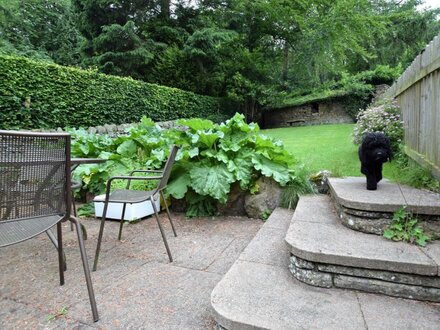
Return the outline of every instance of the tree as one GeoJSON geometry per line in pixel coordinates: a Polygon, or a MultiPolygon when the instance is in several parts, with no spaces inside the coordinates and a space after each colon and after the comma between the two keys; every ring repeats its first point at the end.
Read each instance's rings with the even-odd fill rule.
{"type": "Polygon", "coordinates": [[[18,52],[27,56],[36,56],[64,64],[79,63],[84,66],[96,66],[101,72],[131,77],[213,96],[227,96],[242,102],[248,119],[252,120],[258,108],[287,95],[298,95],[331,86],[340,86],[342,81],[350,81],[350,77],[364,70],[375,70],[380,64],[402,67],[409,63],[431,38],[440,31],[437,10],[417,10],[421,0],[200,0],[59,0],[0,0],[0,52],[18,52]]]}
{"type": "Polygon", "coordinates": [[[77,21],[81,32],[86,40],[83,44],[82,50],[85,57],[83,61],[84,65],[96,65],[101,72],[109,74],[128,76],[138,79],[148,80],[146,76],[149,70],[151,60],[153,59],[159,45],[142,30],[142,26],[151,18],[157,16],[160,7],[158,1],[149,1],[137,0],[133,1],[123,0],[72,0],[77,16],[77,21]]]}
{"type": "Polygon", "coordinates": [[[440,13],[440,9],[428,9],[420,10],[419,5],[424,1],[418,0],[399,1],[373,0],[372,3],[372,9],[375,14],[383,20],[386,28],[378,33],[373,31],[373,42],[364,46],[373,56],[369,58],[354,57],[353,60],[348,63],[347,68],[352,72],[372,69],[381,64],[386,64],[394,67],[399,65],[404,68],[408,66],[418,54],[440,31],[440,23],[438,19],[440,13]]]}
{"type": "Polygon", "coordinates": [[[75,25],[71,8],[70,1],[44,0],[18,0],[14,1],[4,1],[0,2],[0,11],[2,19],[0,21],[0,39],[2,52],[7,53],[14,53],[30,57],[40,58],[66,65],[73,65],[78,63],[80,59],[79,48],[81,37],[75,25]]]}

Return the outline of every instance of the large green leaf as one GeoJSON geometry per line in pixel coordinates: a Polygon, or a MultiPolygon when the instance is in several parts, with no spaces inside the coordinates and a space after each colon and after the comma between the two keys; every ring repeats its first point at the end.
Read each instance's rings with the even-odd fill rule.
{"type": "Polygon", "coordinates": [[[282,185],[286,184],[290,181],[291,177],[289,170],[287,166],[283,164],[277,163],[259,154],[257,154],[252,157],[252,162],[254,165],[255,169],[259,170],[264,176],[271,177],[276,181],[282,185]]]}
{"type": "Polygon", "coordinates": [[[144,115],[141,119],[140,124],[144,127],[146,128],[153,127],[156,125],[152,119],[145,116],[144,115]]]}
{"type": "Polygon", "coordinates": [[[250,138],[248,134],[245,132],[240,131],[238,132],[234,132],[229,134],[225,134],[224,138],[220,140],[219,146],[225,151],[231,151],[236,152],[240,150],[240,148],[248,142],[250,138]]]}
{"type": "Polygon", "coordinates": [[[242,189],[247,189],[252,179],[252,175],[254,166],[252,162],[252,156],[253,154],[251,150],[244,149],[241,153],[237,155],[232,159],[228,161],[227,166],[228,170],[235,174],[236,180],[240,181],[240,185],[242,189]]]}
{"type": "Polygon", "coordinates": [[[229,162],[229,158],[227,154],[222,150],[216,151],[212,149],[208,149],[210,150],[205,150],[200,154],[204,157],[210,158],[222,162],[226,164],[229,162]]]}
{"type": "Polygon", "coordinates": [[[123,156],[131,157],[136,153],[137,149],[136,143],[132,140],[127,140],[122,143],[122,144],[118,146],[117,151],[117,153],[123,156]]]}
{"type": "Polygon", "coordinates": [[[191,184],[193,189],[200,195],[208,195],[222,202],[226,202],[228,194],[230,190],[230,185],[234,180],[234,175],[229,171],[225,165],[221,164],[212,165],[206,162],[207,163],[200,163],[196,165],[190,170],[191,184]]]}
{"type": "Polygon", "coordinates": [[[186,126],[195,131],[202,130],[206,130],[213,129],[215,125],[214,124],[211,120],[209,120],[198,118],[195,118],[191,119],[182,119],[177,122],[180,124],[186,126]]]}
{"type": "Polygon", "coordinates": [[[230,131],[236,131],[238,130],[244,132],[256,132],[260,131],[258,125],[254,123],[248,124],[246,122],[243,114],[236,113],[232,118],[228,120],[223,124],[222,124],[220,129],[225,132],[230,131]]]}
{"type": "Polygon", "coordinates": [[[166,190],[167,193],[177,199],[181,199],[184,197],[188,190],[188,188],[191,183],[191,179],[188,173],[184,173],[180,172],[179,174],[174,176],[175,178],[168,183],[166,190]]]}
{"type": "Polygon", "coordinates": [[[202,143],[205,147],[210,148],[212,148],[215,142],[220,139],[224,137],[224,133],[220,131],[216,131],[210,130],[206,131],[198,130],[197,133],[192,136],[192,142],[193,144],[198,143],[202,143]]]}
{"type": "Polygon", "coordinates": [[[164,162],[167,158],[164,149],[155,149],[151,151],[151,156],[153,156],[158,160],[162,162],[164,162]]]}
{"type": "Polygon", "coordinates": [[[200,148],[197,147],[193,148],[189,150],[188,149],[188,154],[190,158],[193,158],[199,155],[199,149],[200,148]]]}

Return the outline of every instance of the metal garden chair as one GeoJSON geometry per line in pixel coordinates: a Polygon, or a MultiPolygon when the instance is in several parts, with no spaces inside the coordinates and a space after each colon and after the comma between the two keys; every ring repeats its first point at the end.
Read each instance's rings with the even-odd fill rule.
{"type": "MultiPolygon", "coordinates": [[[[93,271],[96,271],[98,262],[104,228],[109,202],[114,203],[121,203],[123,204],[118,237],[119,241],[121,238],[126,206],[128,204],[133,204],[150,201],[154,211],[156,220],[170,261],[171,263],[173,260],[163,228],[159,220],[158,211],[157,207],[154,201],[161,197],[165,201],[163,191],[167,185],[178,149],[178,147],[173,146],[165,166],[162,170],[135,170],[130,173],[129,176],[118,176],[112,177],[107,181],[106,192],[104,202],[104,207],[101,222],[98,240],[93,267],[93,271]],[[148,191],[141,191],[129,190],[130,186],[131,180],[159,180],[158,185],[154,190],[148,191]],[[110,193],[112,181],[118,179],[127,180],[127,185],[125,189],[116,190],[110,193]],[[152,176],[136,176],[135,173],[152,173],[158,175],[152,176]]],[[[175,237],[177,236],[173,222],[166,201],[165,206],[167,214],[169,220],[175,237]]]]}
{"type": "Polygon", "coordinates": [[[90,302],[94,321],[99,319],[82,233],[79,222],[76,218],[71,216],[70,134],[61,133],[39,133],[4,131],[0,131],[0,248],[22,242],[45,232],[47,233],[58,250],[60,285],[64,285],[64,276],[65,264],[62,239],[62,228],[61,223],[68,220],[75,224],[90,302]],[[57,229],[57,238],[52,234],[51,228],[56,225],[57,229]]]}

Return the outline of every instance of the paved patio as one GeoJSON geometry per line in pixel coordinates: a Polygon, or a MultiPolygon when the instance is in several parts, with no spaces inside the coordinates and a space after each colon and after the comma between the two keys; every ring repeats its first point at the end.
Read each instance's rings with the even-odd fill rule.
{"type": "MultiPolygon", "coordinates": [[[[157,225],[153,218],[125,226],[122,241],[117,241],[118,222],[111,221],[106,224],[98,270],[92,276],[101,321],[93,323],[75,232],[71,232],[69,224],[64,224],[64,244],[67,260],[66,285],[59,286],[56,251],[45,234],[23,243],[0,250],[0,329],[52,329],[67,328],[84,329],[91,328],[116,329],[213,329],[215,325],[210,304],[210,293],[263,225],[261,221],[239,217],[186,219],[182,214],[173,214],[179,237],[174,237],[166,217],[163,213],[161,217],[175,262],[169,263],[157,225]],[[49,321],[50,315],[59,312],[63,307],[67,307],[67,313],[49,321]]],[[[91,266],[96,245],[99,222],[93,219],[82,219],[88,231],[87,251],[91,266]]]]}

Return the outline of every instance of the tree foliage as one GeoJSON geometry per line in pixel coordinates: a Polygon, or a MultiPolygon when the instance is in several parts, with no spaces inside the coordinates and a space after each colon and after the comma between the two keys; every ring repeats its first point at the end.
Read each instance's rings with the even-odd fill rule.
{"type": "Polygon", "coordinates": [[[75,16],[70,5],[70,1],[66,0],[0,0],[0,53],[11,54],[17,54],[29,57],[47,60],[66,65],[73,65],[78,64],[81,60],[81,55],[79,51],[79,45],[82,39],[81,35],[76,27],[75,16]]]}
{"type": "Polygon", "coordinates": [[[100,72],[136,78],[213,96],[229,96],[243,104],[250,120],[257,105],[264,105],[290,94],[308,93],[363,71],[374,71],[376,67],[385,65],[404,69],[432,38],[440,31],[439,10],[420,9],[421,0],[200,0],[196,1],[144,0],[0,0],[0,50],[4,53],[19,53],[26,56],[45,58],[61,64],[78,64],[85,67],[96,67],[100,72]]]}

